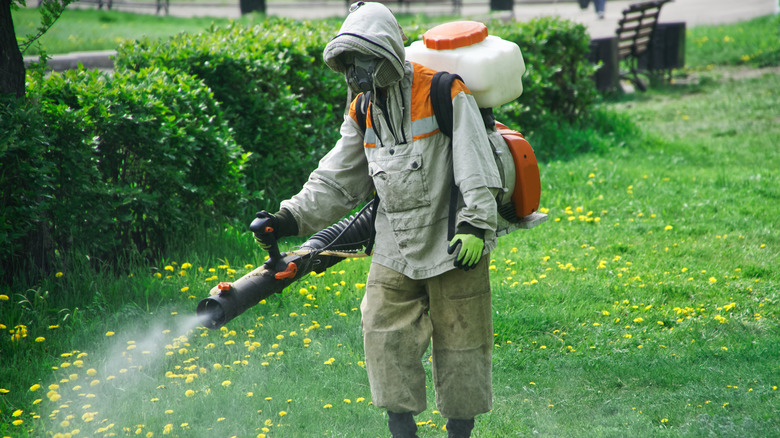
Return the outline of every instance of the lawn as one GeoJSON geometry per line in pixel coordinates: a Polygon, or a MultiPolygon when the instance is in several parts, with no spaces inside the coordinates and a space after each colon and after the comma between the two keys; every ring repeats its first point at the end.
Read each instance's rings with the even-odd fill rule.
{"type": "MultiPolygon", "coordinates": [[[[48,55],[83,51],[112,50],[125,41],[147,37],[151,39],[166,38],[181,32],[192,33],[202,32],[213,25],[226,25],[231,19],[206,17],[183,18],[90,9],[67,9],[51,29],[39,39],[40,45],[34,44],[25,52],[25,56],[38,55],[42,48],[48,55]]],[[[18,40],[37,33],[37,28],[40,24],[40,12],[33,8],[23,8],[13,12],[14,26],[18,40]]],[[[234,21],[250,24],[263,19],[258,15],[248,15],[234,21]]]]}
{"type": "MultiPolygon", "coordinates": [[[[705,437],[780,436],[780,276],[778,266],[777,204],[780,197],[780,120],[780,75],[774,70],[729,78],[719,66],[697,69],[697,81],[654,87],[646,94],[621,96],[599,104],[593,126],[578,129],[609,147],[563,160],[542,163],[542,206],[551,219],[539,227],[502,237],[491,258],[495,337],[494,360],[494,410],[477,418],[476,437],[542,436],[551,437],[705,437]]],[[[21,280],[0,289],[0,353],[0,435],[5,436],[95,436],[386,437],[385,415],[372,405],[363,360],[359,305],[370,259],[348,258],[322,274],[309,276],[214,332],[199,327],[192,317],[196,304],[217,282],[234,280],[262,262],[264,256],[247,232],[215,223],[212,228],[193,231],[192,240],[151,266],[129,260],[125,269],[94,270],[75,262],[69,270],[31,285],[21,280]]],[[[429,408],[418,417],[421,437],[443,436],[444,418],[434,409],[432,388],[429,408]]]]}

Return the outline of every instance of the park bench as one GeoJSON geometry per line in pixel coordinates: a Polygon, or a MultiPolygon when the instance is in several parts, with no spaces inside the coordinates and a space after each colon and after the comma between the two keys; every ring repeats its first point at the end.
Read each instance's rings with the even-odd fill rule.
{"type": "Polygon", "coordinates": [[[643,69],[640,61],[647,52],[653,38],[662,6],[671,0],[655,0],[631,4],[627,9],[623,10],[623,17],[619,20],[616,32],[617,40],[617,56],[619,61],[624,61],[628,68],[627,72],[621,73],[621,79],[629,79],[640,91],[645,91],[646,87],[639,78],[639,74],[643,69]]]}
{"type": "Polygon", "coordinates": [[[638,90],[645,91],[646,87],[640,78],[639,74],[660,76],[659,73],[668,73],[670,78],[672,70],[684,67],[685,23],[658,23],[661,7],[671,0],[655,0],[635,3],[623,11],[623,16],[619,22],[615,37],[591,39],[589,60],[595,64],[602,64],[594,76],[598,90],[609,90],[618,86],[621,79],[629,80],[638,90]],[[621,71],[621,62],[626,69],[621,71]]]}

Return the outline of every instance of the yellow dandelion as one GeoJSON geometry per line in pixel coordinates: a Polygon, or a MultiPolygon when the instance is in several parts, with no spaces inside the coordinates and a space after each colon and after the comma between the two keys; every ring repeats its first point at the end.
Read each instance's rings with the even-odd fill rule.
{"type": "Polygon", "coordinates": [[[41,388],[41,385],[39,384],[33,384],[29,389],[29,391],[34,392],[41,388]]]}
{"type": "Polygon", "coordinates": [[[332,408],[332,405],[330,404],[326,404],[322,407],[326,409],[332,408]]]}
{"type": "Polygon", "coordinates": [[[195,395],[195,391],[191,389],[185,391],[185,396],[187,397],[191,397],[195,395]]]}
{"type": "Polygon", "coordinates": [[[10,298],[6,295],[4,294],[0,294],[0,301],[9,301],[10,298]]]}
{"type": "Polygon", "coordinates": [[[232,382],[228,380],[226,380],[222,382],[222,386],[225,387],[226,387],[230,386],[232,382]]]}
{"type": "Polygon", "coordinates": [[[111,331],[107,331],[105,334],[105,336],[110,337],[115,335],[115,332],[111,331]]]}

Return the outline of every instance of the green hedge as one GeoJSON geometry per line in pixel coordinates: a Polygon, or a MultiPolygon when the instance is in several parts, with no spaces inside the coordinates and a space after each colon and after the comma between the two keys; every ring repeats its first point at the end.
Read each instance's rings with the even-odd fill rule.
{"type": "MultiPolygon", "coordinates": [[[[151,66],[185,71],[202,79],[214,92],[235,134],[236,141],[247,151],[253,152],[246,169],[247,190],[253,195],[250,203],[257,209],[276,209],[280,201],[296,193],[320,158],[338,139],[338,127],[342,120],[347,90],[343,79],[329,70],[320,59],[325,45],[337,33],[340,23],[335,21],[301,22],[280,18],[270,18],[262,24],[249,27],[237,24],[224,27],[214,27],[199,35],[181,34],[163,43],[147,40],[125,44],[119,48],[115,63],[119,69],[135,70],[151,66]]],[[[497,115],[504,123],[530,134],[538,126],[563,120],[569,122],[586,116],[597,95],[591,76],[594,70],[587,60],[589,36],[584,26],[554,16],[511,25],[498,22],[488,23],[490,33],[517,43],[523,52],[527,67],[524,83],[524,94],[516,101],[497,110],[497,115]]],[[[421,38],[428,26],[419,24],[406,25],[405,32],[411,41],[421,38]]]]}
{"type": "Polygon", "coordinates": [[[585,27],[576,23],[556,17],[541,17],[520,25],[496,25],[491,27],[492,33],[517,44],[522,50],[527,70],[523,79],[524,87],[523,95],[515,101],[499,108],[496,115],[506,117],[526,133],[530,133],[539,126],[549,123],[562,121],[570,123],[589,116],[591,107],[596,101],[598,96],[592,76],[595,70],[594,66],[587,60],[590,38],[585,27]]]}
{"type": "Polygon", "coordinates": [[[233,139],[213,96],[201,81],[183,72],[143,69],[136,73],[118,72],[111,74],[82,70],[52,75],[45,79],[33,78],[28,84],[27,102],[7,102],[0,110],[3,149],[0,153],[0,177],[4,191],[3,202],[2,267],[6,273],[26,264],[32,256],[40,268],[49,269],[55,250],[64,254],[75,248],[95,259],[111,262],[128,251],[159,255],[170,240],[185,238],[195,225],[205,220],[221,222],[244,197],[241,178],[242,152],[233,139]]]}
{"type": "MultiPolygon", "coordinates": [[[[592,76],[596,68],[587,61],[590,37],[585,26],[557,17],[542,17],[519,23],[507,23],[500,21],[486,22],[489,33],[515,43],[520,47],[526,66],[526,73],[522,78],[524,90],[519,99],[495,109],[497,119],[527,135],[543,125],[572,122],[589,117],[591,107],[599,97],[592,76]]],[[[428,27],[417,25],[404,30],[411,41],[420,39],[428,27]]]]}
{"type": "MultiPolygon", "coordinates": [[[[143,40],[119,46],[113,74],[81,70],[47,76],[29,75],[27,102],[9,102],[0,107],[0,182],[3,192],[3,220],[0,224],[0,256],[6,272],[33,259],[45,269],[57,250],[61,255],[75,248],[111,262],[126,250],[161,255],[168,241],[185,239],[196,222],[222,223],[228,217],[246,221],[256,209],[275,209],[280,201],[297,192],[317,162],[338,139],[347,93],[343,78],[330,71],[320,59],[325,46],[341,25],[337,21],[303,22],[269,17],[262,25],[214,27],[198,35],[181,34],[164,41],[143,40]]],[[[530,135],[537,129],[587,117],[596,94],[586,58],[588,39],[584,27],[554,17],[516,24],[490,23],[490,32],[520,45],[528,70],[524,78],[524,95],[496,111],[499,120],[530,135]]],[[[420,37],[426,26],[411,24],[405,30],[411,41],[420,37]]],[[[533,144],[539,150],[555,150],[554,145],[533,144]]]]}
{"type": "Polygon", "coordinates": [[[115,62],[117,69],[135,71],[152,66],[180,70],[201,78],[211,89],[219,102],[239,144],[251,153],[246,168],[247,191],[251,193],[253,209],[271,209],[278,208],[279,201],[297,192],[319,160],[337,140],[347,92],[343,78],[330,71],[321,60],[322,52],[328,40],[334,36],[338,28],[326,23],[300,22],[278,18],[269,18],[264,24],[249,27],[233,23],[226,27],[214,27],[198,35],[180,34],[163,43],[145,40],[120,46],[115,62]]]}

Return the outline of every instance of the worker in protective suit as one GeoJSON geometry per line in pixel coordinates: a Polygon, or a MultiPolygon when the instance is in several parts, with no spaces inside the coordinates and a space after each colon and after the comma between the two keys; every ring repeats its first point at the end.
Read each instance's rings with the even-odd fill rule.
{"type": "Polygon", "coordinates": [[[433,379],[437,409],[447,419],[448,437],[470,437],[476,415],[492,410],[491,366],[493,339],[489,270],[489,252],[496,247],[496,211],[495,194],[502,185],[479,110],[471,93],[462,82],[456,81],[452,87],[453,127],[452,141],[439,131],[429,96],[433,70],[405,60],[404,42],[406,38],[391,11],[380,3],[354,3],[337,36],[324,48],[324,61],[333,70],[344,75],[353,93],[365,93],[368,102],[365,120],[359,120],[356,98],[352,103],[341,127],[341,139],[321,161],[299,193],[282,202],[278,213],[258,212],[275,238],[313,233],[338,220],[375,195],[380,199],[375,216],[375,247],[361,307],[366,365],[374,405],[387,410],[392,437],[416,437],[417,427],[413,417],[426,409],[426,388],[423,355],[432,344],[433,379]],[[453,180],[457,191],[456,229],[454,237],[448,240],[448,220],[453,180]]]}

